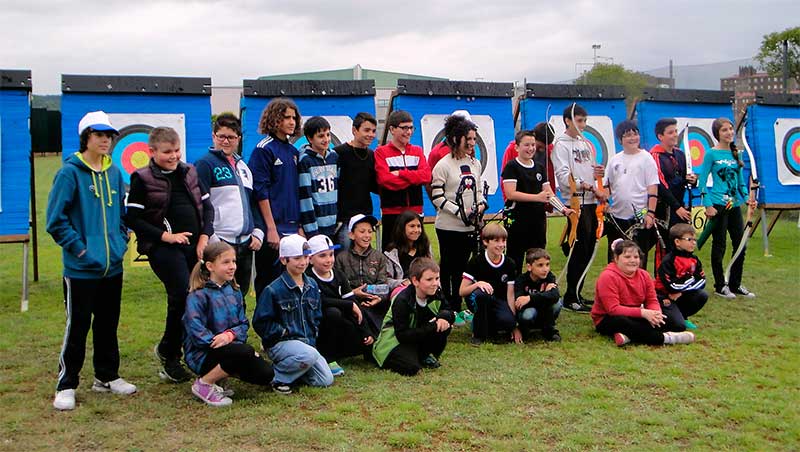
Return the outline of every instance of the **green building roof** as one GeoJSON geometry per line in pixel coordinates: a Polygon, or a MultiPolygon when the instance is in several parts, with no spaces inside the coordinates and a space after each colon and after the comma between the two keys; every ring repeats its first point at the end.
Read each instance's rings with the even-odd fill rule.
{"type": "Polygon", "coordinates": [[[375,80],[375,89],[391,89],[396,88],[398,79],[444,80],[449,80],[445,78],[403,73],[369,69],[364,69],[359,65],[349,68],[312,72],[272,75],[259,77],[260,80],[371,80],[375,80]]]}

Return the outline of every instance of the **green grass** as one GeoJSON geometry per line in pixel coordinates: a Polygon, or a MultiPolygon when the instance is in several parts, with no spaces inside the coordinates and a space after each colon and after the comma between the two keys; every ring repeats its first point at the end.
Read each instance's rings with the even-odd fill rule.
{"type": "MultiPolygon", "coordinates": [[[[800,260],[800,232],[794,219],[779,222],[770,238],[772,257],[761,256],[760,230],[752,240],[745,267],[745,284],[760,296],[754,300],[723,301],[714,297],[696,317],[698,342],[689,346],[616,348],[611,341],[595,334],[588,316],[564,311],[558,323],[565,341],[559,344],[489,345],[476,349],[469,346],[467,329],[456,329],[442,359],[443,367],[409,379],[371,367],[360,359],[341,360],[347,372],[329,389],[305,389],[287,398],[234,380],[235,404],[227,409],[211,409],[192,398],[188,385],[164,384],[158,378],[151,348],[161,334],[166,305],[162,287],[149,268],[126,268],[121,324],[119,330],[123,376],[139,386],[139,394],[126,398],[90,392],[92,373],[90,345],[75,412],[58,413],[51,406],[64,323],[60,276],[60,251],[43,229],[46,198],[59,158],[37,158],[37,200],[40,237],[40,281],[31,285],[30,312],[19,313],[21,246],[1,245],[0,344],[0,449],[131,450],[435,450],[800,450],[800,311],[797,307],[800,260]]],[[[565,259],[554,247],[563,222],[550,221],[550,240],[554,271],[559,272],[565,259]]],[[[588,280],[593,282],[606,259],[602,248],[588,280]]],[[[707,247],[700,256],[710,268],[707,247]]]]}

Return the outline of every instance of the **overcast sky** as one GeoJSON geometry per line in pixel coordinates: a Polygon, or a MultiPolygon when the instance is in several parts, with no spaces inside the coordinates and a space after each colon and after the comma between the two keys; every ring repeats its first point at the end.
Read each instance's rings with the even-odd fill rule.
{"type": "Polygon", "coordinates": [[[240,85],[242,79],[272,74],[326,70],[353,66],[466,80],[553,82],[574,78],[576,62],[592,62],[592,44],[602,44],[599,55],[610,57],[630,69],[645,70],[666,66],[671,57],[676,65],[718,62],[755,56],[764,34],[800,24],[800,0],[729,1],[622,1],[400,0],[381,2],[230,0],[214,1],[124,0],[41,1],[0,0],[0,69],[32,69],[35,94],[60,94],[60,74],[211,76],[214,85],[240,85]]]}

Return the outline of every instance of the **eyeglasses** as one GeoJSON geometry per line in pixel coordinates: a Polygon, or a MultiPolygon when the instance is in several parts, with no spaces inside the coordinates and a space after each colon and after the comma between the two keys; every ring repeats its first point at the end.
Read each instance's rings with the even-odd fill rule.
{"type": "Polygon", "coordinates": [[[693,237],[681,237],[677,239],[680,240],[688,242],[697,242],[697,239],[693,237]]]}
{"type": "Polygon", "coordinates": [[[222,142],[227,141],[234,141],[240,138],[239,137],[238,135],[223,135],[215,134],[216,138],[222,142]]]}
{"type": "Polygon", "coordinates": [[[413,126],[396,126],[394,127],[400,129],[405,132],[412,131],[416,128],[413,126]]]}

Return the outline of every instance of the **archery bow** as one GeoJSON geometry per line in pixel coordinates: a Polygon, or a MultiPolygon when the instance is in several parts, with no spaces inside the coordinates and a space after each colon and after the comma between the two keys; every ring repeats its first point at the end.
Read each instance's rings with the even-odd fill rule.
{"type": "Polygon", "coordinates": [[[728,286],[732,267],[744,250],[750,235],[753,225],[752,219],[755,209],[750,201],[757,201],[760,188],[760,184],[757,172],[757,166],[751,149],[747,141],[746,134],[746,124],[745,124],[747,113],[746,109],[742,121],[742,142],[749,158],[751,167],[749,185],[749,196],[745,230],[738,247],[736,251],[733,255],[725,270],[724,275],[725,286],[728,286]]]}
{"type": "MultiPolygon", "coordinates": [[[[562,246],[567,245],[569,249],[564,267],[559,274],[556,283],[560,282],[566,275],[569,263],[573,254],[577,237],[577,231],[581,209],[580,208],[580,201],[577,194],[577,185],[571,170],[568,180],[569,184],[570,197],[569,201],[570,207],[573,211],[568,217],[568,221],[561,235],[560,242],[562,246]]],[[[573,101],[571,116],[574,125],[574,110],[576,103],[573,101]]],[[[549,124],[549,118],[546,118],[546,123],[549,124]]]]}
{"type": "MultiPolygon", "coordinates": [[[[604,229],[604,225],[605,201],[597,202],[597,206],[595,212],[598,224],[596,230],[596,242],[591,256],[577,283],[576,290],[579,293],[582,284],[596,256],[604,229]]],[[[598,191],[603,191],[603,186],[602,177],[598,176],[594,176],[598,191]]],[[[573,125],[575,124],[574,111],[576,106],[576,102],[573,102],[570,115],[573,125]]],[[[592,166],[596,165],[597,156],[594,148],[590,146],[592,149],[592,166]]],[[[581,131],[577,126],[575,126],[578,133],[578,137],[585,141],[586,140],[581,131]]],[[[570,251],[570,256],[572,253],[572,248],[570,251]]],[[[577,210],[581,210],[579,206],[577,210]]],[[[573,243],[573,250],[574,248],[574,241],[573,243]]]]}
{"type": "MultiPolygon", "coordinates": [[[[687,124],[686,124],[683,136],[683,144],[686,163],[686,175],[688,176],[693,174],[692,156],[689,139],[689,122],[687,118],[687,124]]],[[[686,184],[685,184],[688,196],[688,206],[689,214],[691,215],[693,207],[693,195],[692,184],[688,183],[688,178],[686,184]]]]}
{"type": "MultiPolygon", "coordinates": [[[[595,258],[600,244],[600,240],[604,233],[604,220],[606,201],[598,201],[595,213],[597,219],[596,238],[596,242],[591,256],[586,266],[579,279],[576,287],[579,289],[582,285],[595,258]]],[[[598,192],[603,190],[603,181],[601,176],[595,176],[595,180],[598,192]]],[[[592,153],[593,155],[593,165],[596,164],[596,151],[592,153]]]]}

